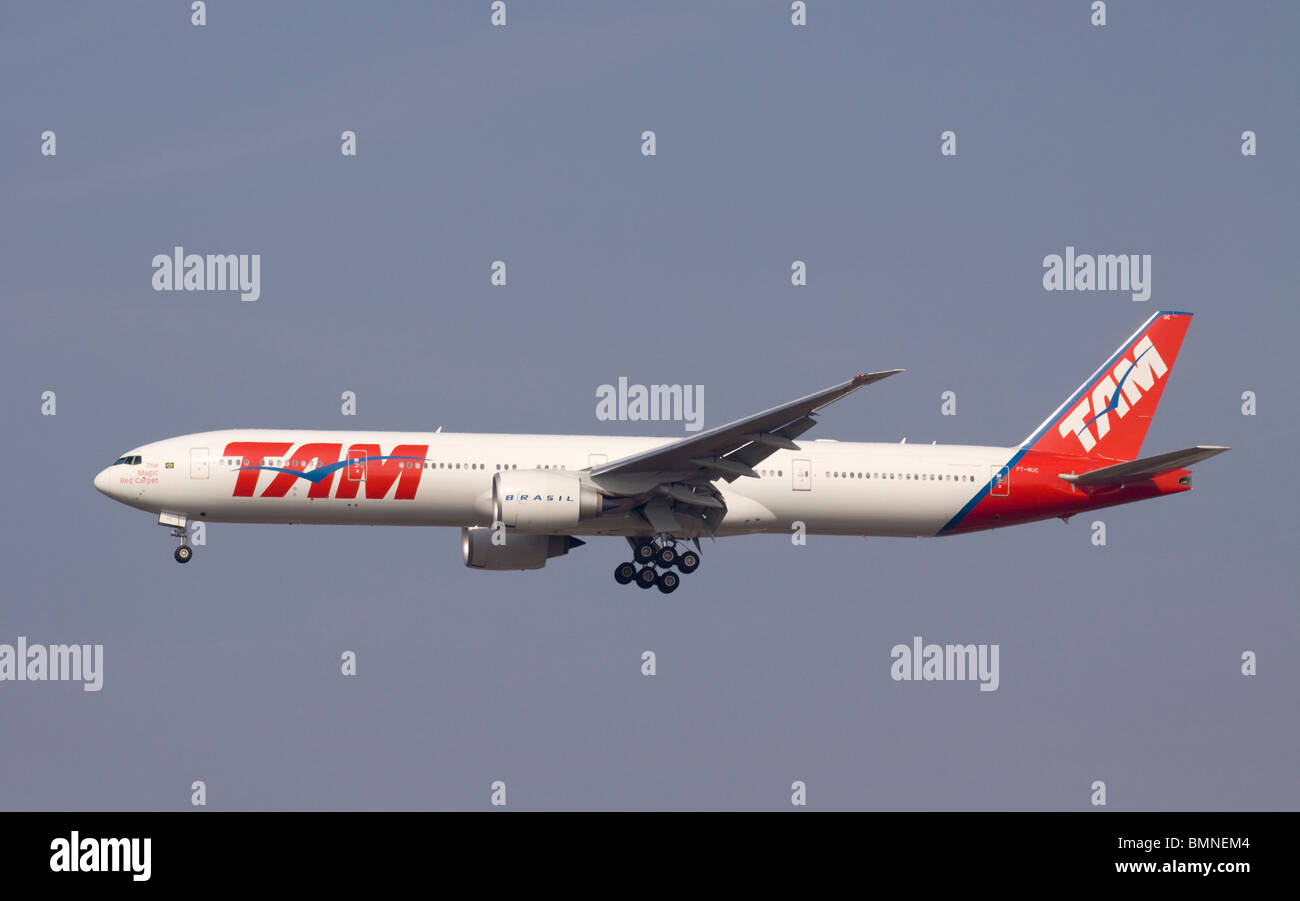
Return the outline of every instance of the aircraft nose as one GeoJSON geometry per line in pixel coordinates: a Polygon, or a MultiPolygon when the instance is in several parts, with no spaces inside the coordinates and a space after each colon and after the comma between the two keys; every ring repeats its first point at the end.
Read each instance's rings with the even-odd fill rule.
{"type": "Polygon", "coordinates": [[[96,475],[93,481],[94,487],[99,491],[107,496],[111,497],[110,488],[111,483],[110,468],[105,468],[96,475]]]}

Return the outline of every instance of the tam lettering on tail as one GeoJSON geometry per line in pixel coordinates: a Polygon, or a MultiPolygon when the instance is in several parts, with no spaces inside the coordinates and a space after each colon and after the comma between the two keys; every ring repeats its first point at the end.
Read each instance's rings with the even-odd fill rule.
{"type": "Polygon", "coordinates": [[[1161,311],[1154,314],[1053,413],[1019,446],[1041,452],[1085,456],[1101,460],[1130,461],[1137,458],[1193,314],[1174,311],[1161,311]]]}

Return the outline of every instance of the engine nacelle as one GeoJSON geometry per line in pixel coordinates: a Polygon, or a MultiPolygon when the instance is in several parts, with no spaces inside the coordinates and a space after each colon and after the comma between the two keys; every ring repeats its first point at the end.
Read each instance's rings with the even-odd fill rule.
{"type": "Polygon", "coordinates": [[[579,523],[599,516],[604,506],[603,498],[595,489],[582,483],[576,474],[552,469],[498,472],[494,477],[492,497],[494,520],[521,532],[544,533],[562,532],[573,528],[579,523]]]}
{"type": "Polygon", "coordinates": [[[465,566],[489,570],[519,570],[538,569],[544,567],[549,558],[567,554],[570,548],[584,543],[570,536],[526,534],[513,532],[506,533],[506,544],[492,544],[493,529],[484,527],[462,528],[462,549],[465,566]]]}

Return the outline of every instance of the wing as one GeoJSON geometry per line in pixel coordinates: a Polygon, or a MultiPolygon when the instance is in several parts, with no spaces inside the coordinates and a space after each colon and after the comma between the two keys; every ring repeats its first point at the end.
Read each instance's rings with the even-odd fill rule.
{"type": "Polygon", "coordinates": [[[839,385],[655,449],[596,466],[588,470],[591,481],[607,495],[638,499],[655,496],[657,501],[641,512],[653,521],[670,522],[672,517],[655,516],[672,507],[674,502],[716,511],[726,510],[717,492],[709,488],[711,482],[721,479],[730,482],[739,477],[759,477],[752,467],[780,449],[799,450],[794,439],[816,425],[815,413],[864,386],[903,371],[898,369],[860,374],[839,385]]]}
{"type": "Polygon", "coordinates": [[[1186,467],[1231,449],[1221,446],[1196,446],[1106,467],[1081,474],[1061,474],[1060,478],[1081,487],[1100,487],[1140,481],[1169,471],[1186,467]]]}

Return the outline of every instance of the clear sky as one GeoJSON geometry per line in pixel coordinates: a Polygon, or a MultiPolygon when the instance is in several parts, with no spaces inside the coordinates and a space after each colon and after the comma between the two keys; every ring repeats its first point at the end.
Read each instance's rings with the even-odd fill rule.
{"type": "Polygon", "coordinates": [[[487,808],[492,781],[506,781],[510,808],[789,808],[792,781],[805,781],[812,809],[1087,809],[1097,779],[1112,810],[1297,808],[1296,453],[1298,7],[1291,3],[1111,3],[1105,27],[1089,25],[1089,3],[809,3],[807,27],[792,27],[788,3],[508,3],[508,25],[494,29],[484,3],[209,3],[206,27],[192,27],[187,3],[10,4],[0,26],[0,280],[7,486],[0,641],[104,644],[104,688],[0,681],[0,808],[188,809],[193,780],[205,781],[209,809],[487,808]],[[1197,466],[1194,492],[1073,519],[939,540],[757,537],[705,543],[703,564],[671,597],[614,584],[622,539],[595,540],[535,573],[469,572],[452,529],[213,525],[189,566],[176,566],[166,529],[94,491],[92,476],[130,447],[176,434],[236,426],[683,435],[681,423],[598,422],[596,387],[618,381],[704,385],[707,428],[875,369],[908,369],[829,408],[811,438],[1009,445],[1020,441],[1155,309],[1196,313],[1143,452],[1225,443],[1234,450],[1197,466]],[[261,298],[151,291],[151,259],[178,244],[198,253],[261,253],[261,298]],[[1000,645],[1000,688],[890,680],[890,648],[913,638],[1000,645]],[[1065,251],[1152,254],[1152,297],[1043,290],[1043,257],[1065,251]],[[791,261],[807,262],[808,285],[790,285],[791,261]],[[356,391],[358,416],[340,416],[342,392],[356,391]],[[506,287],[488,284],[496,259],[508,263],[506,287]],[[357,132],[357,156],[340,154],[342,131],[357,132]],[[657,676],[641,676],[642,651],[657,653],[657,676]],[[642,131],[656,131],[657,155],[641,155],[642,131]],[[340,674],[342,652],[356,652],[358,675],[340,674]],[[957,156],[940,155],[944,130],[956,132],[957,156]],[[42,391],[56,392],[56,416],[41,416],[42,391]],[[40,154],[43,131],[56,132],[57,156],[40,154]],[[1243,652],[1258,655],[1258,676],[1241,675],[1243,652]],[[1106,522],[1107,546],[1092,545],[1093,519],[1106,522]],[[941,392],[952,390],[958,415],[941,416],[941,392]],[[1257,156],[1241,154],[1244,130],[1257,133],[1257,156]],[[1256,393],[1257,416],[1241,415],[1244,391],[1256,393]]]}

